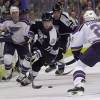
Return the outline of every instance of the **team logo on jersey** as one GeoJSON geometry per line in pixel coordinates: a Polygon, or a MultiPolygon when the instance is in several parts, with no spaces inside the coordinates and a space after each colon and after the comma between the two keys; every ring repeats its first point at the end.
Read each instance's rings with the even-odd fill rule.
{"type": "Polygon", "coordinates": [[[38,33],[39,37],[38,41],[42,44],[45,38],[46,38],[48,37],[44,34],[43,34],[41,30],[38,30],[38,33]]]}
{"type": "Polygon", "coordinates": [[[13,32],[11,33],[19,31],[21,27],[15,27],[11,26],[13,27],[9,27],[10,32],[13,32]]]}
{"type": "Polygon", "coordinates": [[[56,41],[54,38],[50,41],[50,45],[55,45],[56,41]]]}

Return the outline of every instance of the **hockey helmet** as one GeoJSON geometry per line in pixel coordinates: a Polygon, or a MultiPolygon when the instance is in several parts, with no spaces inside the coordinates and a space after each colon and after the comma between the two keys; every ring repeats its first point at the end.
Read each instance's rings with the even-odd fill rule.
{"type": "Polygon", "coordinates": [[[53,8],[53,11],[61,11],[62,9],[62,5],[58,3],[56,3],[53,8]]]}
{"type": "Polygon", "coordinates": [[[43,13],[42,16],[42,21],[51,21],[52,19],[52,15],[51,14],[46,12],[47,13],[43,13]]]}
{"type": "Polygon", "coordinates": [[[86,21],[97,20],[97,16],[95,12],[92,10],[88,10],[84,13],[83,17],[85,22],[86,21]]]}
{"type": "Polygon", "coordinates": [[[19,12],[19,8],[15,6],[11,6],[10,9],[10,14],[12,14],[12,12],[19,12]]]}

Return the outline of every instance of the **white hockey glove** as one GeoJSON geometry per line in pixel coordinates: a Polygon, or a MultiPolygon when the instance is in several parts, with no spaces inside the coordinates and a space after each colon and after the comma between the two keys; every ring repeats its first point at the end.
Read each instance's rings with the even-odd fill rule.
{"type": "Polygon", "coordinates": [[[34,51],[32,55],[31,64],[32,64],[38,60],[39,60],[40,57],[42,57],[41,51],[39,50],[35,50],[37,51],[34,51]]]}

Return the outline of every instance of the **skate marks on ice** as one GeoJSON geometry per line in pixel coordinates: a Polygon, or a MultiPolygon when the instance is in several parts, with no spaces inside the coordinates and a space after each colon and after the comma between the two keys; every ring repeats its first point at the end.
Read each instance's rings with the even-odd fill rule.
{"type": "Polygon", "coordinates": [[[35,84],[39,85],[41,84],[44,86],[40,89],[32,89],[31,85],[30,85],[26,87],[22,87],[18,84],[15,82],[15,78],[13,79],[9,82],[0,82],[0,100],[4,100],[2,99],[9,100],[32,100],[32,97],[35,100],[67,100],[65,99],[72,100],[85,100],[87,98],[91,98],[91,100],[100,100],[100,85],[99,87],[100,81],[100,74],[88,74],[87,76],[87,80],[85,88],[86,90],[84,96],[78,96],[68,97],[67,92],[68,89],[73,87],[72,82],[72,75],[62,76],[46,75],[39,75],[35,81],[35,84]],[[48,88],[48,86],[50,86],[53,88],[48,88]],[[52,98],[52,99],[49,98],[53,97],[52,98]]]}

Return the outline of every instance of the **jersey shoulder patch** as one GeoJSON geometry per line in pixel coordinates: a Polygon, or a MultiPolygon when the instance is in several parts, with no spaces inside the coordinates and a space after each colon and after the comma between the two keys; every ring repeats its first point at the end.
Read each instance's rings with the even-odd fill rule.
{"type": "Polygon", "coordinates": [[[57,33],[55,28],[54,28],[49,32],[50,38],[50,45],[52,46],[56,44],[57,38],[57,33]]]}

